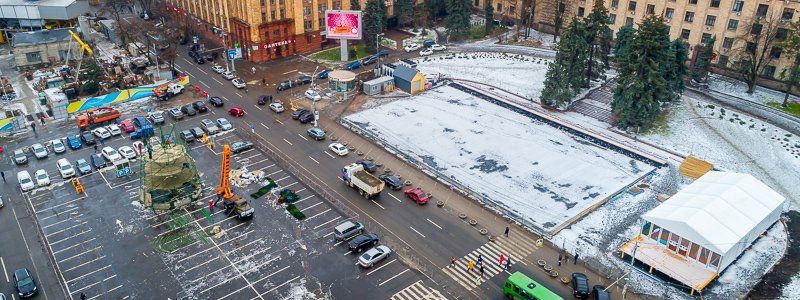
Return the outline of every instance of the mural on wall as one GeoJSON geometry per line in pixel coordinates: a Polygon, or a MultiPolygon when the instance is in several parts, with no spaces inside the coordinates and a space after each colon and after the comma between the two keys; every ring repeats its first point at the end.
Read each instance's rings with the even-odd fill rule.
{"type": "Polygon", "coordinates": [[[0,120],[0,131],[9,131],[13,129],[13,124],[14,117],[9,117],[11,118],[7,118],[0,120]]]}
{"type": "Polygon", "coordinates": [[[176,79],[132,88],[113,92],[105,95],[90,98],[70,103],[67,107],[67,113],[76,113],[104,106],[150,97],[154,95],[153,89],[172,83],[175,83],[186,86],[189,82],[189,75],[185,76],[181,75],[176,79]]]}

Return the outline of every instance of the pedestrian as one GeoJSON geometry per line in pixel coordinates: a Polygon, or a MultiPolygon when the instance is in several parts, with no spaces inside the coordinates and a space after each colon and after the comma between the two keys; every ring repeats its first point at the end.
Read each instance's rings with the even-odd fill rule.
{"type": "Polygon", "coordinates": [[[482,265],[483,259],[482,255],[480,253],[477,258],[477,263],[480,265],[482,265]]]}
{"type": "Polygon", "coordinates": [[[98,145],[96,144],[94,144],[93,147],[96,153],[98,150],[98,145]]]}
{"type": "Polygon", "coordinates": [[[251,71],[254,75],[256,71],[256,69],[257,68],[253,67],[252,66],[251,71]]]}
{"type": "Polygon", "coordinates": [[[451,265],[450,263],[451,268],[453,266],[455,266],[456,262],[456,258],[455,256],[451,256],[450,261],[451,259],[451,265]]]}
{"type": "Polygon", "coordinates": [[[576,252],[574,258],[574,263],[572,264],[576,264],[578,259],[579,254],[576,252]]]}
{"type": "Polygon", "coordinates": [[[248,88],[246,87],[245,86],[244,90],[247,95],[248,92],[248,88]]]}
{"type": "Polygon", "coordinates": [[[504,254],[500,253],[499,260],[499,266],[501,266],[502,268],[503,263],[505,259],[505,258],[504,254]]]}
{"type": "Polygon", "coordinates": [[[35,122],[32,122],[31,121],[30,126],[32,129],[35,134],[36,132],[36,126],[35,122]]]}
{"type": "Polygon", "coordinates": [[[468,271],[472,271],[474,268],[474,262],[471,258],[468,263],[468,271]]]}
{"type": "Polygon", "coordinates": [[[558,262],[558,266],[561,266],[562,261],[563,257],[564,256],[560,253],[559,252],[558,262]]]}
{"type": "Polygon", "coordinates": [[[264,78],[262,78],[262,82],[261,80],[263,86],[266,86],[266,79],[264,78]]]}
{"type": "Polygon", "coordinates": [[[213,200],[209,200],[208,204],[209,208],[211,214],[214,214],[214,202],[213,200]]]}
{"type": "Polygon", "coordinates": [[[45,119],[44,115],[40,115],[39,119],[40,119],[41,124],[44,126],[46,126],[45,119]]]}
{"type": "Polygon", "coordinates": [[[504,234],[507,238],[509,235],[509,226],[506,226],[504,232],[504,234]]]}
{"type": "Polygon", "coordinates": [[[80,300],[86,300],[86,295],[83,293],[81,293],[80,296],[80,300]]]}
{"type": "Polygon", "coordinates": [[[250,124],[250,128],[252,133],[255,133],[255,126],[252,124],[250,124]]]}
{"type": "Polygon", "coordinates": [[[152,146],[151,148],[148,144],[147,150],[149,159],[152,159],[152,151],[153,153],[152,146]]]}
{"type": "Polygon", "coordinates": [[[104,147],[104,138],[100,137],[99,138],[98,140],[102,147],[103,145],[104,147]]]}
{"type": "Polygon", "coordinates": [[[484,266],[482,265],[479,267],[481,279],[484,275],[484,266]]]}
{"type": "Polygon", "coordinates": [[[213,204],[215,207],[220,200],[221,202],[221,195],[219,194],[216,195],[216,199],[213,204]]]}
{"type": "Polygon", "coordinates": [[[505,269],[507,270],[509,269],[511,264],[511,260],[509,256],[506,260],[506,262],[505,269]]]}
{"type": "Polygon", "coordinates": [[[4,182],[5,184],[6,180],[5,176],[4,171],[0,171],[0,177],[1,175],[4,182]]]}

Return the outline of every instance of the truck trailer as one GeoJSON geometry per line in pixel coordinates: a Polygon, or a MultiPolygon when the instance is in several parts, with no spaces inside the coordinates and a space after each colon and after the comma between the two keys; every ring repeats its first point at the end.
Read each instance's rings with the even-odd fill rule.
{"type": "Polygon", "coordinates": [[[375,176],[365,171],[363,165],[359,163],[353,163],[346,166],[342,169],[342,178],[349,186],[358,190],[360,195],[368,199],[381,193],[385,186],[384,182],[375,176]]]}

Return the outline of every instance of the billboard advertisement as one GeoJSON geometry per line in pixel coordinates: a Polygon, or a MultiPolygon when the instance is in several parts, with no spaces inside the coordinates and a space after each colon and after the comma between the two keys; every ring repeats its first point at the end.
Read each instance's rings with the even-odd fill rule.
{"type": "Polygon", "coordinates": [[[325,22],[326,26],[327,38],[334,39],[362,39],[362,11],[342,10],[326,10],[325,14],[326,18],[325,22]]]}

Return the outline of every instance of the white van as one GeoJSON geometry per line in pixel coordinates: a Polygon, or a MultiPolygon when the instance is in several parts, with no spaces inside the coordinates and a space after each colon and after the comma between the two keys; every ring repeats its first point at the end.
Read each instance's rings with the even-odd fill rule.
{"type": "Polygon", "coordinates": [[[27,171],[24,170],[17,173],[17,177],[20,187],[24,193],[25,192],[31,190],[35,187],[34,183],[30,175],[27,171]]]}

